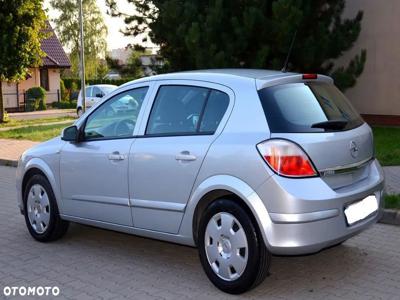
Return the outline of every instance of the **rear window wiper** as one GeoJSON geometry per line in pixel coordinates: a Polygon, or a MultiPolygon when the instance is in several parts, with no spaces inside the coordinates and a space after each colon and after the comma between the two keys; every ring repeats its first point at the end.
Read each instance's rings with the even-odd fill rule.
{"type": "Polygon", "coordinates": [[[312,128],[320,128],[330,130],[341,130],[345,128],[348,123],[348,121],[346,120],[330,120],[326,121],[312,124],[311,127],[312,128]]]}

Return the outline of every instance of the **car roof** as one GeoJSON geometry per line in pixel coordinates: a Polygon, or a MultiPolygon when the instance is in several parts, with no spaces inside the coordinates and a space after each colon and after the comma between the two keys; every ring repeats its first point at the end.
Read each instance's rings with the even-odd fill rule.
{"type": "Polygon", "coordinates": [[[95,84],[97,85],[93,85],[91,86],[105,87],[119,87],[117,85],[107,84],[95,84]]]}
{"type": "MultiPolygon", "coordinates": [[[[287,80],[297,80],[301,79],[302,74],[299,73],[285,72],[273,70],[234,68],[227,68],[225,69],[214,69],[196,70],[171,73],[156,75],[142,78],[123,84],[123,86],[144,82],[162,80],[195,80],[215,82],[229,86],[241,82],[249,81],[253,85],[255,80],[258,89],[264,86],[268,82],[279,82],[287,80]]],[[[321,80],[329,81],[328,77],[322,75],[318,75],[321,80]]]]}

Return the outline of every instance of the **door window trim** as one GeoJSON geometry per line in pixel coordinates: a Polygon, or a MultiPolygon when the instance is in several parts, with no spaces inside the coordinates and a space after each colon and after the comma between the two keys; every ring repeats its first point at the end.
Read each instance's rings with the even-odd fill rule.
{"type": "Polygon", "coordinates": [[[180,82],[176,83],[166,83],[160,82],[157,86],[156,92],[152,100],[151,107],[149,113],[148,113],[143,135],[139,136],[144,138],[161,137],[168,137],[191,136],[211,136],[217,133],[219,128],[223,122],[225,126],[226,121],[223,121],[230,107],[232,99],[231,95],[226,91],[209,86],[209,84],[202,84],[196,85],[191,82],[184,83],[180,82]],[[203,88],[208,90],[208,93],[204,102],[202,109],[200,113],[198,122],[197,127],[195,132],[186,132],[164,133],[158,133],[152,134],[147,133],[148,128],[150,119],[152,113],[159,93],[161,88],[166,86],[177,87],[186,87],[203,88]],[[201,123],[212,91],[222,92],[228,96],[229,102],[227,107],[215,131],[207,131],[201,132],[200,129],[201,123]]]}

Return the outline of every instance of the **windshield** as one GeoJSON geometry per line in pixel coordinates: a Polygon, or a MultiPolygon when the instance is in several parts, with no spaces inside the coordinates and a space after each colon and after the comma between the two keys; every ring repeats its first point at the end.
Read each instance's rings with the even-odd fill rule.
{"type": "Polygon", "coordinates": [[[315,82],[317,83],[298,83],[286,84],[265,88],[259,91],[259,95],[271,132],[278,133],[313,132],[338,131],[350,130],[363,124],[363,120],[346,98],[334,85],[315,82]]]}

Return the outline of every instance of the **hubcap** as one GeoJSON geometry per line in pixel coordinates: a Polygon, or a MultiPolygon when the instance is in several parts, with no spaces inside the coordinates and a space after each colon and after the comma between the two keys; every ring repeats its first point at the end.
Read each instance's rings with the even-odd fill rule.
{"type": "Polygon", "coordinates": [[[35,231],[35,232],[40,234],[44,233],[47,229],[49,224],[50,216],[50,205],[48,196],[44,188],[39,184],[34,184],[31,188],[28,195],[27,204],[27,208],[28,218],[31,226],[35,231]]]}
{"type": "Polygon", "coordinates": [[[227,281],[232,281],[240,277],[244,271],[247,264],[248,256],[248,245],[246,235],[242,226],[236,218],[231,213],[222,212],[213,216],[210,220],[206,228],[205,237],[205,249],[208,262],[217,276],[227,281]]]}

